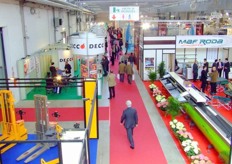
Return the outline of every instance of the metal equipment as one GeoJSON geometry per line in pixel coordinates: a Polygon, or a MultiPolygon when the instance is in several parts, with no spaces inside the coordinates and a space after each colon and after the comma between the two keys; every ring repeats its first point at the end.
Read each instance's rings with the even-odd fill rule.
{"type": "MultiPolygon", "coordinates": [[[[62,129],[57,123],[49,123],[48,115],[47,100],[47,96],[41,95],[36,95],[34,96],[34,100],[36,111],[36,131],[37,139],[40,140],[55,140],[59,137],[59,133],[61,133],[62,129]]],[[[35,146],[28,150],[17,158],[16,160],[18,161],[23,159],[27,157],[27,159],[23,162],[27,163],[33,160],[50,148],[56,146],[56,144],[54,143],[39,143],[35,145],[35,146]]]]}
{"type": "MultiPolygon", "coordinates": [[[[1,125],[2,129],[2,134],[0,137],[0,141],[6,141],[21,140],[25,140],[28,138],[27,131],[27,130],[24,125],[24,121],[22,120],[20,120],[16,121],[14,104],[14,100],[12,92],[8,90],[0,90],[0,106],[2,114],[2,120],[1,125]]],[[[3,153],[15,145],[17,144],[0,144],[0,149],[2,154],[3,153]]]]}
{"type": "MultiPolygon", "coordinates": [[[[219,113],[216,111],[210,103],[210,98],[194,86],[186,86],[185,79],[181,78],[180,76],[173,72],[169,72],[169,74],[165,75],[160,81],[173,97],[181,98],[184,102],[188,102],[193,108],[187,112],[191,118],[198,127],[211,143],[215,148],[223,157],[224,159],[228,160],[228,155],[230,144],[232,128],[231,124],[219,113]],[[216,141],[213,139],[217,137],[216,141]]],[[[220,101],[222,101],[222,98],[218,96],[216,97],[215,96],[212,98],[217,98],[220,101]]],[[[225,99],[228,104],[229,98],[223,98],[223,102],[225,99]]]]}

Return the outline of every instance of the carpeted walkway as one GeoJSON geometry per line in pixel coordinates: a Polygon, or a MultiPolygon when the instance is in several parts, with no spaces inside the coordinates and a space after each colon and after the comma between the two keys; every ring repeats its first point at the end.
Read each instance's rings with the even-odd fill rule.
{"type": "MultiPolygon", "coordinates": [[[[110,164],[139,164],[144,163],[148,164],[155,163],[163,164],[167,163],[157,137],[154,130],[145,107],[138,90],[136,85],[134,81],[131,85],[127,83],[126,78],[124,83],[120,83],[117,79],[116,93],[116,97],[110,100],[110,156],[110,164]],[[127,139],[126,131],[124,127],[120,123],[121,114],[126,107],[125,103],[128,99],[132,101],[132,107],[137,109],[139,121],[138,126],[134,130],[134,136],[135,148],[134,150],[130,149],[129,145],[129,141],[127,139]]],[[[118,65],[117,64],[111,69],[117,74],[118,65]]]]}
{"type": "MultiPolygon", "coordinates": [[[[81,107],[75,107],[57,108],[52,108],[52,107],[48,109],[49,113],[49,120],[52,121],[56,121],[56,117],[55,119],[52,115],[56,110],[60,115],[61,116],[57,119],[60,121],[83,121],[84,119],[84,109],[81,107]]],[[[36,117],[35,108],[19,108],[22,109],[25,113],[23,116],[24,121],[28,122],[32,122],[36,121],[36,117]]],[[[99,120],[109,120],[109,108],[107,107],[99,107],[99,111],[98,116],[99,120]]],[[[16,117],[17,120],[21,119],[20,118],[19,114],[17,114],[16,117]]],[[[2,119],[1,114],[0,112],[0,120],[2,119]]],[[[16,108],[16,114],[18,110],[20,109],[16,108]]]]}

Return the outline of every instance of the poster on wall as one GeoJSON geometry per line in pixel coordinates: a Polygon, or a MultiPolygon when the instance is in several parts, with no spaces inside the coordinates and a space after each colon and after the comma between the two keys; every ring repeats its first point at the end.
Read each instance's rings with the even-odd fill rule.
{"type": "Polygon", "coordinates": [[[154,67],[154,58],[152,57],[149,57],[145,58],[145,67],[154,67]]]}
{"type": "Polygon", "coordinates": [[[70,50],[59,50],[58,52],[59,62],[58,67],[59,65],[58,69],[61,75],[65,75],[64,70],[65,72],[65,64],[67,61],[69,65],[70,63],[71,69],[71,76],[74,76],[74,68],[73,55],[72,55],[70,50]],[[63,74],[62,72],[63,70],[63,74]]]}
{"type": "Polygon", "coordinates": [[[85,57],[81,58],[81,74],[83,78],[97,78],[97,65],[96,58],[94,57],[85,57]]]}
{"type": "Polygon", "coordinates": [[[26,58],[24,61],[24,73],[25,77],[29,77],[29,75],[34,69],[35,71],[35,57],[29,57],[31,58],[26,58]]]}
{"type": "Polygon", "coordinates": [[[203,34],[204,30],[203,32],[204,26],[204,24],[202,23],[197,23],[196,26],[196,35],[203,35],[203,34]]]}
{"type": "Polygon", "coordinates": [[[158,23],[158,36],[166,36],[167,34],[167,23],[158,23]]]}

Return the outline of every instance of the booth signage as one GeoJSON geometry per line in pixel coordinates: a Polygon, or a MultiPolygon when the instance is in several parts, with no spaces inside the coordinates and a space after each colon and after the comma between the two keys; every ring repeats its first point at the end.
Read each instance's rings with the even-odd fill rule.
{"type": "Polygon", "coordinates": [[[219,48],[228,47],[232,47],[232,37],[230,36],[209,36],[204,35],[200,36],[177,36],[176,43],[176,48],[219,48]]]}
{"type": "Polygon", "coordinates": [[[137,6],[110,6],[109,11],[110,9],[109,14],[109,19],[112,21],[139,21],[139,7],[137,6]]]}
{"type": "Polygon", "coordinates": [[[83,55],[94,55],[103,54],[105,51],[105,40],[102,36],[102,38],[88,38],[88,40],[81,38],[73,38],[70,40],[71,48],[74,54],[83,55]],[[87,43],[88,41],[88,45],[87,47],[87,43]]]}
{"type": "Polygon", "coordinates": [[[72,69],[71,70],[71,75],[74,76],[74,68],[73,55],[72,55],[70,50],[60,50],[58,51],[59,63],[59,70],[64,70],[65,66],[65,63],[67,60],[70,65],[72,69]]]}

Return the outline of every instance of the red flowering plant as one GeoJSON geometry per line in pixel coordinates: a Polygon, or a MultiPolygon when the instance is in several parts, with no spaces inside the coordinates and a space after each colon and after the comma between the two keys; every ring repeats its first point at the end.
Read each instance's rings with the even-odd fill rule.
{"type": "Polygon", "coordinates": [[[211,160],[210,162],[210,159],[206,156],[202,154],[198,154],[200,155],[191,156],[191,164],[213,164],[211,160]]]}
{"type": "Polygon", "coordinates": [[[157,88],[153,88],[153,95],[154,97],[158,95],[161,95],[163,93],[159,90],[158,86],[157,88]]]}

